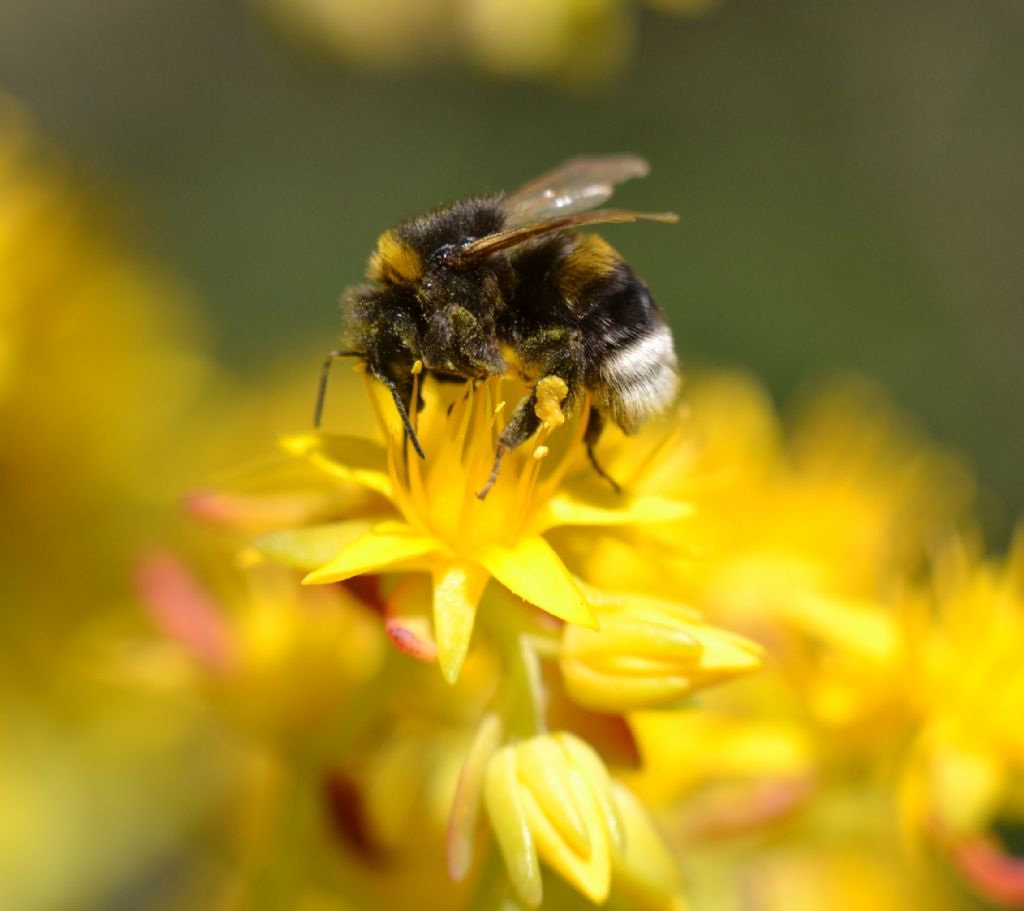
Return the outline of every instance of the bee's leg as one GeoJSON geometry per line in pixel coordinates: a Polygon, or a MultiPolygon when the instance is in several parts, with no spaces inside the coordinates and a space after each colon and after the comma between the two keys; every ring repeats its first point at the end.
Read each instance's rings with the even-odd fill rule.
{"type": "Polygon", "coordinates": [[[345,357],[364,357],[362,352],[333,349],[327,353],[321,371],[319,380],[313,420],[314,428],[319,428],[321,423],[323,409],[330,370],[335,360],[345,357]]]}
{"type": "Polygon", "coordinates": [[[609,483],[616,493],[622,493],[621,486],[606,472],[597,460],[594,449],[604,429],[604,418],[599,410],[591,405],[584,437],[588,459],[596,473],[603,479],[609,483]]]}
{"type": "Polygon", "coordinates": [[[407,396],[411,398],[412,388],[410,384],[407,390],[400,389],[398,383],[382,371],[372,370],[373,376],[381,382],[389,389],[403,426],[405,436],[411,443],[419,457],[425,459],[425,455],[411,422],[405,402],[405,398],[402,393],[406,392],[407,396]]]}
{"type": "Polygon", "coordinates": [[[516,407],[498,440],[492,470],[486,484],[476,495],[481,500],[485,498],[498,478],[502,458],[506,453],[524,443],[540,428],[541,420],[536,413],[536,395],[533,393],[523,398],[516,407]]]}

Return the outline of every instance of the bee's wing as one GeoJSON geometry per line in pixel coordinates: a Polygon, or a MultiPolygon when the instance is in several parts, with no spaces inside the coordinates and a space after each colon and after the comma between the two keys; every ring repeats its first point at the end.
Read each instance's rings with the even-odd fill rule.
{"type": "Polygon", "coordinates": [[[507,214],[506,229],[518,228],[551,218],[566,216],[595,208],[608,200],[613,194],[615,185],[631,178],[647,176],[650,167],[645,160],[633,155],[624,154],[598,157],[575,157],[526,184],[504,199],[503,205],[507,214]]]}
{"type": "Polygon", "coordinates": [[[625,210],[604,209],[552,218],[485,236],[453,249],[447,257],[448,264],[457,269],[470,268],[493,254],[525,242],[541,235],[572,228],[597,224],[634,222],[638,219],[666,223],[677,223],[678,215],[672,212],[652,213],[643,213],[625,210]]]}

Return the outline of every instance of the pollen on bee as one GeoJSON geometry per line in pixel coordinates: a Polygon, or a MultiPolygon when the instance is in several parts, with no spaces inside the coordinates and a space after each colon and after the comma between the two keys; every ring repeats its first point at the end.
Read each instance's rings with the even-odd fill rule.
{"type": "Polygon", "coordinates": [[[535,386],[534,393],[536,401],[535,408],[535,413],[544,425],[550,428],[558,427],[565,423],[565,416],[561,406],[568,393],[568,386],[564,380],[557,376],[549,375],[540,379],[535,386]]]}
{"type": "Polygon", "coordinates": [[[540,460],[547,456],[549,452],[549,448],[544,445],[539,445],[533,451],[532,455],[535,460],[540,460]]]}

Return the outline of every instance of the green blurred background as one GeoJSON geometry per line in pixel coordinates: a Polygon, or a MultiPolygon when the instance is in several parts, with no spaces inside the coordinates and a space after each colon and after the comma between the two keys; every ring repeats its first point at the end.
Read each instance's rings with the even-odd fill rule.
{"type": "Polygon", "coordinates": [[[458,63],[390,72],[359,69],[286,40],[249,6],[205,0],[4,0],[0,13],[0,86],[13,94],[105,197],[115,192],[117,217],[140,248],[167,263],[191,284],[207,313],[217,356],[238,371],[256,374],[285,350],[308,351],[311,399],[319,354],[336,340],[339,290],[358,279],[378,231],[439,202],[489,187],[510,189],[571,154],[634,151],[650,159],[654,173],[616,197],[626,207],[679,210],[681,225],[608,228],[607,235],[644,276],[668,312],[685,360],[746,366],[764,378],[780,399],[833,371],[855,370],[877,378],[937,436],[967,453],[984,483],[1016,515],[1024,510],[1024,255],[1024,6],[1016,0],[878,0],[825,4],[802,0],[728,0],[696,19],[633,9],[634,51],[617,78],[585,91],[497,80],[458,63]]]}

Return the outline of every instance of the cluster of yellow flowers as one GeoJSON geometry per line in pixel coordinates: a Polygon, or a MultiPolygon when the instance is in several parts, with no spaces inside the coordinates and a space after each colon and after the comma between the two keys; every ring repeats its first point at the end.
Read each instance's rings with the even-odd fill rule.
{"type": "Polygon", "coordinates": [[[332,390],[331,432],[285,435],[277,452],[264,451],[266,423],[302,427],[310,404],[307,383],[234,388],[210,366],[179,314],[189,308],[180,290],[113,247],[58,167],[45,163],[13,107],[0,112],[0,425],[5,431],[0,567],[4,752],[0,759],[0,906],[26,910],[134,902],[144,890],[160,890],[162,908],[609,908],[627,911],[853,908],[1024,906],[1024,727],[1024,533],[1002,558],[984,554],[972,517],[973,481],[958,459],[938,449],[873,387],[851,379],[820,390],[786,423],[755,381],[736,373],[688,377],[680,409],[632,438],[608,433],[598,455],[625,492],[617,494],[588,465],[578,415],[563,412],[564,385],[541,382],[538,438],[506,456],[495,487],[479,500],[517,379],[453,386],[415,375],[425,405],[413,418],[427,458],[412,455],[389,396],[357,369],[332,390]],[[247,466],[211,485],[195,480],[247,454],[247,466]]]}
{"type": "Polygon", "coordinates": [[[465,59],[489,73],[507,78],[545,80],[572,86],[583,86],[613,76],[625,63],[631,49],[635,6],[645,5],[664,13],[694,15],[709,9],[717,0],[493,0],[257,0],[259,6],[289,34],[358,65],[376,68],[404,67],[452,58],[465,59]]]}

